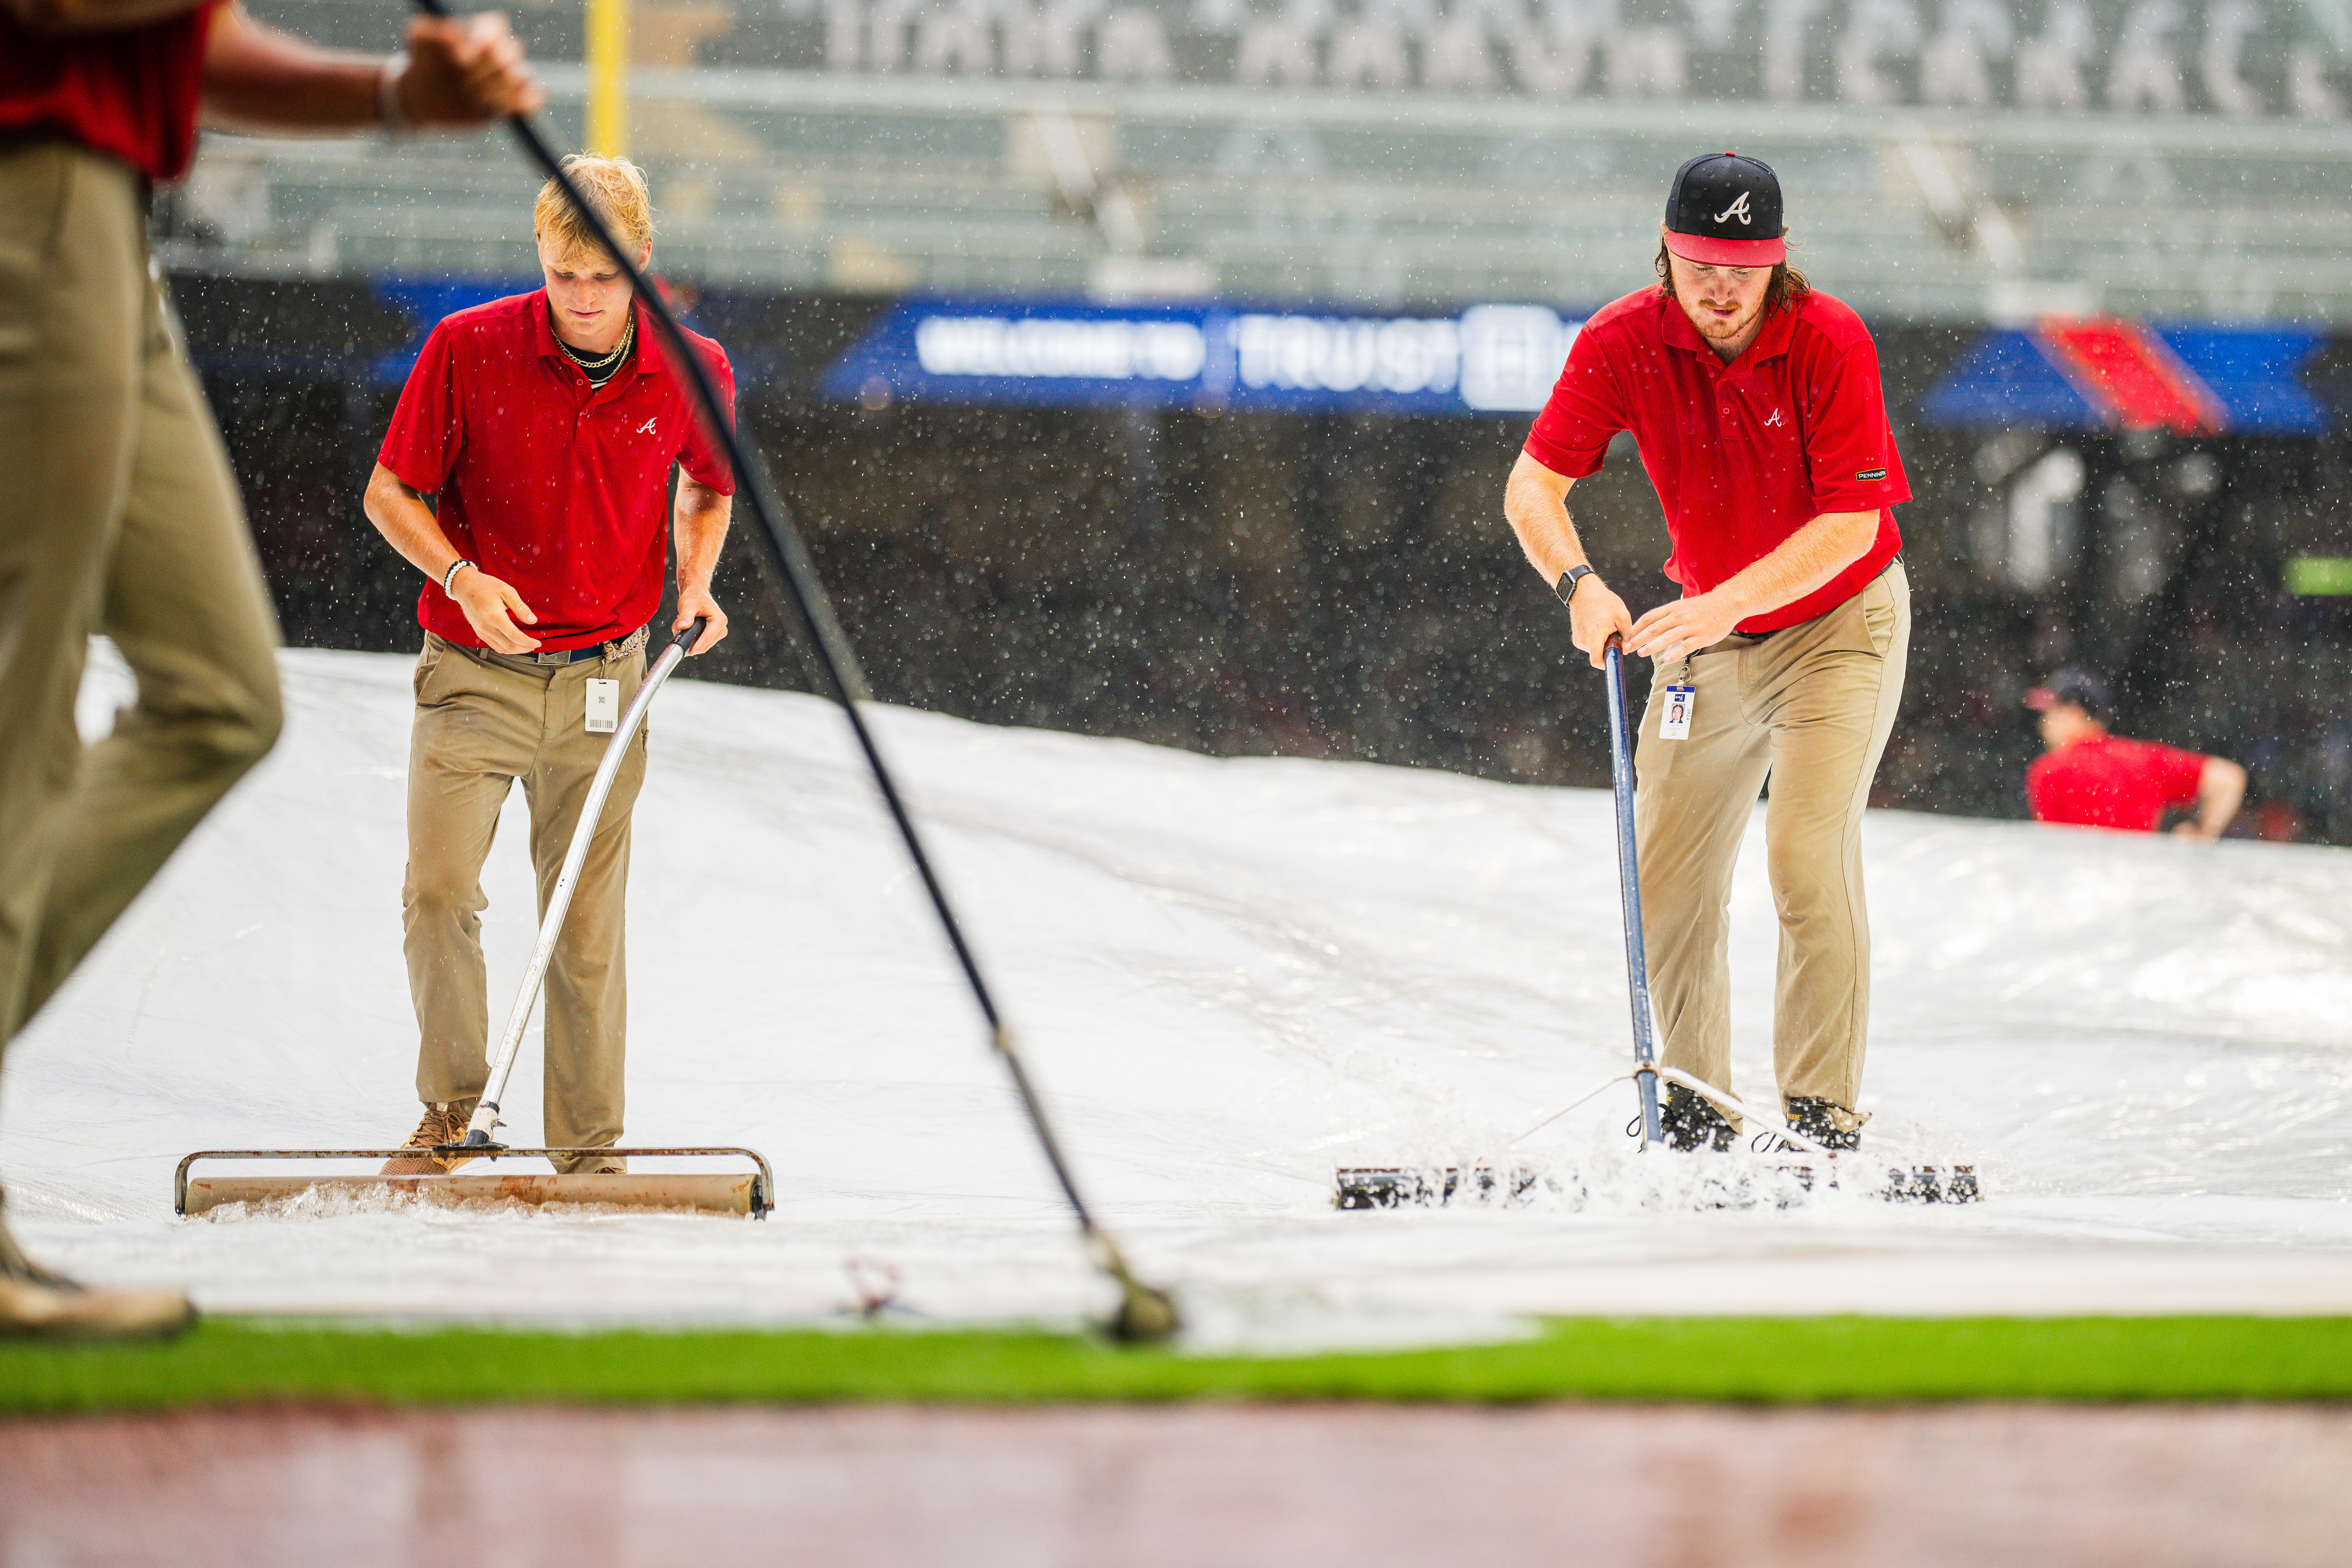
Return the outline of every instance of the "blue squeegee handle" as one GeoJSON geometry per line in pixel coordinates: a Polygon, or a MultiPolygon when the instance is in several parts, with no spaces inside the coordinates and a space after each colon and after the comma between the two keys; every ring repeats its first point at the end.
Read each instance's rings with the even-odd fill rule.
{"type": "Polygon", "coordinates": [[[1603,655],[1608,700],[1613,798],[1632,1023],[1645,1147],[1663,1143],[1657,1075],[1649,1069],[1655,1062],[1653,1021],[1643,938],[1635,822],[1632,732],[1621,641],[1613,636],[1603,655]]]}

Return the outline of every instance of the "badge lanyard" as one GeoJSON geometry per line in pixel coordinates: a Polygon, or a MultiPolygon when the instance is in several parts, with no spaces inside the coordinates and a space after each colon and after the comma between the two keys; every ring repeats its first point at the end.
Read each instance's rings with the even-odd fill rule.
{"type": "Polygon", "coordinates": [[[586,709],[585,730],[591,733],[612,733],[616,731],[620,711],[618,679],[592,678],[586,681],[586,709]]]}
{"type": "Polygon", "coordinates": [[[1664,741],[1688,740],[1696,706],[1696,689],[1693,663],[1697,654],[1690,653],[1682,658],[1680,679],[1664,687],[1660,704],[1659,738],[1664,741]]]}

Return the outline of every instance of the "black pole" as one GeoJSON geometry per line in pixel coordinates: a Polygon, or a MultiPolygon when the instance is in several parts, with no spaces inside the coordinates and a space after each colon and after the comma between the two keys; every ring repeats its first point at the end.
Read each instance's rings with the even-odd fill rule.
{"type": "MultiPolygon", "coordinates": [[[[1097,1264],[1120,1286],[1123,1301],[1110,1326],[1121,1339],[1151,1340],[1168,1337],[1179,1324],[1171,1299],[1134,1279],[1113,1238],[1095,1221],[1076,1185],[977,962],[898,791],[856,704],[871,696],[799,532],[739,437],[705,362],[691,349],[667,304],[614,238],[600,214],[585,199],[526,114],[509,115],[508,121],[528,158],[562,189],[582,221],[628,279],[636,299],[655,320],[667,349],[685,375],[711,435],[726,450],[737,484],[782,572],[791,606],[815,659],[825,691],[842,709],[919,875],[1054,1174],[1097,1264]]],[[[413,0],[418,10],[444,20],[450,16],[444,0],[413,0]]]]}
{"type": "Polygon", "coordinates": [[[1634,784],[1629,717],[1621,647],[1613,637],[1604,654],[1612,755],[1612,781],[1632,1021],[1645,1147],[1660,1145],[1663,1140],[1641,901],[1634,805],[1634,784]]]}

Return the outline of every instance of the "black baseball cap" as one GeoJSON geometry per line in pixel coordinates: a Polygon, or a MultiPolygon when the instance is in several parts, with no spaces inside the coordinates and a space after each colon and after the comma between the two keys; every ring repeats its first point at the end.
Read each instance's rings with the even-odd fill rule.
{"type": "Polygon", "coordinates": [[[2110,694],[2105,682],[2096,675],[2085,669],[2070,668],[2058,670],[2044,684],[2024,692],[2023,702],[2028,709],[2042,711],[2064,703],[2077,706],[2092,718],[2102,718],[2110,710],[2110,694]]]}
{"type": "Polygon", "coordinates": [[[1666,247],[1675,254],[1696,263],[1733,267],[1773,266],[1786,259],[1782,197],[1775,172],[1759,160],[1726,153],[1695,157],[1683,163],[1675,174],[1665,209],[1666,247]]]}

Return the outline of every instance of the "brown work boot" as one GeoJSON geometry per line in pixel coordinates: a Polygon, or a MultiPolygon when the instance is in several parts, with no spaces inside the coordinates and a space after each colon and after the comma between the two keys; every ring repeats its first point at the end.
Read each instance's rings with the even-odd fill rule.
{"type": "Polygon", "coordinates": [[[4,1222],[0,1222],[0,1277],[6,1277],[61,1289],[79,1289],[76,1282],[35,1262],[24,1253],[4,1222]]]}
{"type": "Polygon", "coordinates": [[[73,1284],[46,1271],[39,1281],[16,1273],[0,1273],[0,1337],[37,1337],[92,1339],[170,1337],[188,1328],[196,1314],[186,1295],[173,1290],[87,1288],[73,1284]]]}
{"type": "Polygon", "coordinates": [[[473,1156],[443,1157],[431,1152],[438,1145],[455,1142],[462,1139],[478,1104],[478,1097],[447,1102],[427,1104],[424,1117],[404,1148],[421,1151],[418,1154],[403,1154],[387,1161],[378,1173],[390,1176],[445,1174],[471,1161],[473,1156]]]}

